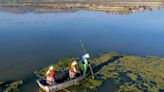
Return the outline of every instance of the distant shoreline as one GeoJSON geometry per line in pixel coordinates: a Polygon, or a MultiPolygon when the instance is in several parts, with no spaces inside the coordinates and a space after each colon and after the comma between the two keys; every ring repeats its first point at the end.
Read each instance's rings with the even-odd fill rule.
{"type": "Polygon", "coordinates": [[[26,5],[41,4],[39,5],[43,4],[41,5],[46,4],[44,5],[49,4],[79,4],[77,3],[85,5],[83,4],[103,4],[112,5],[110,4],[114,5],[113,4],[121,6],[124,5],[130,5],[128,4],[135,5],[151,5],[149,4],[158,5],[164,5],[164,1],[137,1],[139,2],[133,1],[120,1],[122,2],[114,1],[55,1],[49,2],[51,1],[47,2],[16,2],[12,1],[14,2],[0,2],[0,5],[9,5],[13,4],[22,5],[26,5]]]}
{"type": "Polygon", "coordinates": [[[83,1],[58,1],[54,2],[8,2],[0,3],[0,7],[28,7],[48,9],[61,9],[72,10],[70,9],[79,10],[88,10],[103,11],[108,12],[121,13],[128,14],[126,13],[137,12],[141,12],[147,9],[152,10],[152,9],[156,9],[160,8],[164,6],[164,2],[115,2],[107,1],[109,2],[105,1],[87,1],[89,2],[83,1]]]}

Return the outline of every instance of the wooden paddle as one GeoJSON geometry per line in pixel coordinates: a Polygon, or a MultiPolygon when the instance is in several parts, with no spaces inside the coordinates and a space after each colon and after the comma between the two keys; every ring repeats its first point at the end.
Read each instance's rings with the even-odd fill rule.
{"type": "MultiPolygon", "coordinates": [[[[88,54],[87,53],[81,40],[80,39],[80,44],[84,54],[88,54]]],[[[92,77],[93,80],[94,78],[94,74],[91,66],[89,61],[88,59],[88,64],[91,71],[92,77]]]]}

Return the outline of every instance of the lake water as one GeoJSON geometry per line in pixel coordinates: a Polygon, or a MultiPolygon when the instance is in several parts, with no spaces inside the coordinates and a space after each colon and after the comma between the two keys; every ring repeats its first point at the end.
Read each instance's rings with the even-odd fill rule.
{"type": "MultiPolygon", "coordinates": [[[[25,81],[25,85],[22,88],[23,92],[35,92],[39,89],[35,82],[36,77],[33,73],[36,69],[47,66],[53,63],[58,59],[62,57],[71,56],[78,56],[82,55],[79,40],[82,40],[85,45],[86,49],[92,54],[106,51],[111,50],[122,52],[134,55],[138,55],[142,56],[153,55],[157,56],[164,57],[164,9],[159,9],[161,10],[147,11],[140,13],[126,14],[128,15],[112,14],[103,12],[93,11],[87,11],[81,10],[77,11],[61,12],[56,13],[52,12],[40,13],[34,11],[22,12],[7,12],[3,10],[0,13],[0,76],[0,80],[17,80],[22,79],[25,81]]],[[[105,90],[111,90],[106,87],[105,90]]]]}

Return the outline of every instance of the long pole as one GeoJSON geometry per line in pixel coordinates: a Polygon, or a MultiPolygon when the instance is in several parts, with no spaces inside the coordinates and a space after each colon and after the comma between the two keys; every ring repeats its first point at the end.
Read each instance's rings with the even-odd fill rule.
{"type": "MultiPolygon", "coordinates": [[[[80,39],[80,44],[84,54],[87,54],[87,51],[85,49],[83,44],[81,40],[80,39]]],[[[94,74],[91,66],[89,62],[89,61],[88,59],[88,64],[92,75],[92,79],[94,79],[94,74]]]]}
{"type": "Polygon", "coordinates": [[[35,76],[37,76],[42,79],[45,80],[47,79],[43,77],[38,74],[35,76]]]}

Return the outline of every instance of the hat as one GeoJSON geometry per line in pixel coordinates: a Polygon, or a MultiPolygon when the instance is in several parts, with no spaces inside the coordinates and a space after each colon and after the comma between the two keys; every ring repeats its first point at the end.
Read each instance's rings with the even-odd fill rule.
{"type": "Polygon", "coordinates": [[[49,70],[54,70],[54,68],[55,67],[51,66],[50,65],[49,70]]]}
{"type": "Polygon", "coordinates": [[[73,61],[72,65],[76,65],[78,63],[75,61],[73,61]]]}
{"type": "Polygon", "coordinates": [[[89,54],[88,53],[83,56],[86,58],[90,58],[89,54]]]}

